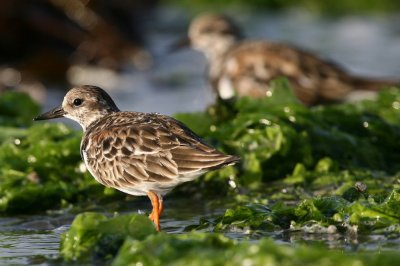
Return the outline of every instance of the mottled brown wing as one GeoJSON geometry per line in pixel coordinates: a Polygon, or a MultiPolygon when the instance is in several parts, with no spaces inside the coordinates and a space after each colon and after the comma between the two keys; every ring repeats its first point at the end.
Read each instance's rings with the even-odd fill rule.
{"type": "Polygon", "coordinates": [[[151,123],[143,123],[139,120],[130,125],[108,127],[90,133],[90,143],[86,144],[87,163],[91,171],[98,181],[105,185],[118,188],[122,187],[126,188],[133,187],[143,182],[178,183],[180,178],[184,179],[187,174],[198,172],[207,169],[211,169],[229,162],[230,156],[221,153],[201,142],[199,138],[176,121],[160,115],[150,115],[151,123]]]}
{"type": "Polygon", "coordinates": [[[205,171],[217,169],[225,165],[232,164],[237,162],[241,159],[237,156],[233,156],[222,153],[207,144],[198,136],[183,124],[181,122],[169,117],[162,116],[165,121],[168,121],[168,127],[169,133],[180,143],[170,150],[173,160],[177,163],[179,175],[183,178],[187,175],[204,172],[205,171]]]}
{"type": "Polygon", "coordinates": [[[254,97],[264,97],[265,93],[268,89],[268,83],[273,79],[282,76],[287,77],[292,84],[299,99],[307,105],[311,105],[320,98],[325,98],[328,100],[340,100],[352,89],[347,85],[348,81],[345,72],[338,66],[328,61],[320,59],[312,54],[297,48],[282,44],[269,42],[248,42],[240,44],[226,56],[222,75],[231,80],[239,96],[247,95],[254,97]]]}

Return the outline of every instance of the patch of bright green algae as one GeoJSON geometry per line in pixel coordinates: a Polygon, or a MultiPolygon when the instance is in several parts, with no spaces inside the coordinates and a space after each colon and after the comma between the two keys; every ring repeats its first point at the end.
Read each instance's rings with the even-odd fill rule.
{"type": "Polygon", "coordinates": [[[34,115],[39,113],[40,109],[39,105],[32,100],[29,95],[19,92],[6,91],[0,95],[0,123],[1,127],[8,126],[24,126],[28,125],[32,123],[32,119],[34,115]]]}
{"type": "Polygon", "coordinates": [[[0,213],[29,213],[58,208],[67,204],[88,200],[103,196],[104,190],[88,173],[84,171],[83,164],[79,152],[81,133],[71,129],[62,124],[38,123],[32,124],[32,119],[39,111],[39,107],[27,95],[13,92],[6,92],[0,96],[0,213]]]}
{"type": "Polygon", "coordinates": [[[351,202],[340,196],[318,197],[303,200],[296,205],[291,206],[280,202],[273,204],[269,208],[263,205],[257,204],[248,204],[239,206],[233,209],[227,209],[223,215],[215,219],[211,220],[203,219],[198,226],[191,226],[186,229],[190,230],[198,228],[203,229],[209,227],[214,231],[221,232],[230,232],[228,231],[251,233],[265,233],[286,230],[287,232],[302,231],[309,233],[323,233],[334,234],[338,233],[351,234],[355,237],[359,234],[378,234],[396,236],[400,237],[400,190],[395,190],[382,202],[377,202],[372,197],[368,197],[355,201],[351,202]]]}
{"type": "MultiPolygon", "coordinates": [[[[196,114],[180,114],[175,116],[201,134],[211,143],[218,145],[223,151],[241,156],[242,162],[238,171],[226,170],[210,173],[205,181],[211,180],[230,179],[239,187],[262,189],[262,183],[288,178],[297,185],[308,187],[310,183],[326,185],[333,181],[337,186],[346,180],[350,182],[364,180],[373,182],[376,175],[383,176],[390,186],[397,182],[396,174],[400,168],[399,151],[400,145],[400,90],[394,88],[382,91],[374,101],[364,101],[357,103],[315,107],[310,109],[303,106],[295,99],[287,82],[283,79],[278,79],[273,85],[272,97],[258,100],[242,98],[233,103],[216,105],[209,108],[206,113],[196,114]],[[197,121],[201,116],[203,123],[197,121]]],[[[368,189],[375,189],[378,185],[368,189]]]]}
{"type": "Polygon", "coordinates": [[[139,241],[130,239],[126,240],[112,265],[116,266],[129,265],[223,265],[317,265],[390,265],[397,262],[400,258],[400,254],[396,252],[383,252],[379,254],[369,253],[364,253],[354,254],[328,250],[318,246],[310,246],[300,245],[296,247],[285,245],[279,245],[268,239],[263,239],[256,243],[251,243],[247,241],[238,242],[218,234],[193,233],[182,235],[176,235],[158,234],[150,236],[143,241],[139,241]]]}
{"type": "Polygon", "coordinates": [[[64,260],[75,263],[110,264],[115,266],[122,265],[306,265],[391,265],[400,259],[400,254],[396,252],[382,252],[378,253],[368,252],[350,253],[328,250],[320,246],[291,245],[279,245],[268,239],[263,239],[257,242],[237,241],[230,239],[219,233],[208,233],[192,232],[178,235],[163,233],[156,233],[153,226],[146,216],[140,215],[126,215],[109,218],[97,213],[84,213],[77,216],[68,232],[63,235],[61,246],[61,255],[64,260]]]}
{"type": "Polygon", "coordinates": [[[363,101],[354,103],[306,108],[295,99],[288,84],[283,78],[273,84],[273,96],[265,99],[257,100],[245,98],[227,104],[210,107],[206,113],[196,114],[180,114],[176,116],[190,127],[193,120],[194,129],[203,134],[206,138],[226,152],[242,156],[242,161],[238,168],[231,167],[207,174],[206,178],[198,180],[197,186],[207,193],[216,186],[228,196],[234,198],[234,205],[239,206],[229,209],[220,217],[211,220],[203,219],[199,225],[190,226],[186,229],[209,227],[213,230],[272,231],[278,228],[282,230],[309,230],[310,224],[315,224],[318,232],[324,232],[328,229],[341,232],[357,229],[359,233],[399,233],[400,219],[398,214],[400,181],[399,177],[400,161],[400,90],[393,88],[382,91],[376,100],[363,101]],[[204,127],[193,118],[202,116],[204,121],[204,127]],[[225,185],[225,190],[220,188],[225,185]]]}
{"type": "Polygon", "coordinates": [[[141,240],[156,232],[154,226],[146,216],[137,214],[129,215],[122,215],[110,218],[98,213],[89,212],[77,215],[72,224],[70,229],[62,236],[60,251],[62,258],[67,261],[79,261],[94,262],[107,260],[113,258],[126,238],[141,240]]]}

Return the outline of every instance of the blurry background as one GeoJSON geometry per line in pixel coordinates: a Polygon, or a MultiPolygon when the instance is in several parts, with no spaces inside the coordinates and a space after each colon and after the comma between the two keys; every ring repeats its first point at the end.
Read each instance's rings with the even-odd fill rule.
{"type": "Polygon", "coordinates": [[[27,91],[47,109],[59,103],[67,89],[74,84],[91,84],[98,85],[109,91],[121,109],[172,114],[178,112],[203,110],[214,98],[205,78],[205,58],[199,53],[190,49],[168,54],[168,46],[185,34],[190,20],[199,13],[207,11],[219,11],[229,14],[242,28],[246,37],[253,39],[267,39],[288,42],[315,52],[321,56],[334,60],[354,73],[379,77],[400,77],[400,2],[391,0],[372,1],[358,0],[339,0],[335,1],[301,0],[163,0],[1,0],[0,5],[0,91],[10,89],[27,91]]]}

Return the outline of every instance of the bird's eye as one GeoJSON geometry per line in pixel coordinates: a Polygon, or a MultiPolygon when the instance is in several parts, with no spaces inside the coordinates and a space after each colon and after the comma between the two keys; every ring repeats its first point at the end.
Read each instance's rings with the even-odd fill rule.
{"type": "Polygon", "coordinates": [[[78,106],[82,104],[82,99],[76,98],[75,100],[74,98],[73,104],[76,106],[78,106]]]}

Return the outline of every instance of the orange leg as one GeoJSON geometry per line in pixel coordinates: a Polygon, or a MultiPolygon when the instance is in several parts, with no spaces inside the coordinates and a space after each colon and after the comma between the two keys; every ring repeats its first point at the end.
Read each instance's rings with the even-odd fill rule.
{"type": "Polygon", "coordinates": [[[159,196],[159,215],[160,217],[163,212],[164,210],[163,200],[161,196],[159,196]]]}
{"type": "MultiPolygon", "coordinates": [[[[150,190],[147,194],[151,202],[153,208],[151,213],[149,216],[150,220],[154,223],[157,231],[160,231],[160,225],[159,221],[160,211],[160,202],[159,198],[157,194],[151,191],[150,190]]],[[[162,203],[161,204],[162,206],[162,203]]]]}

